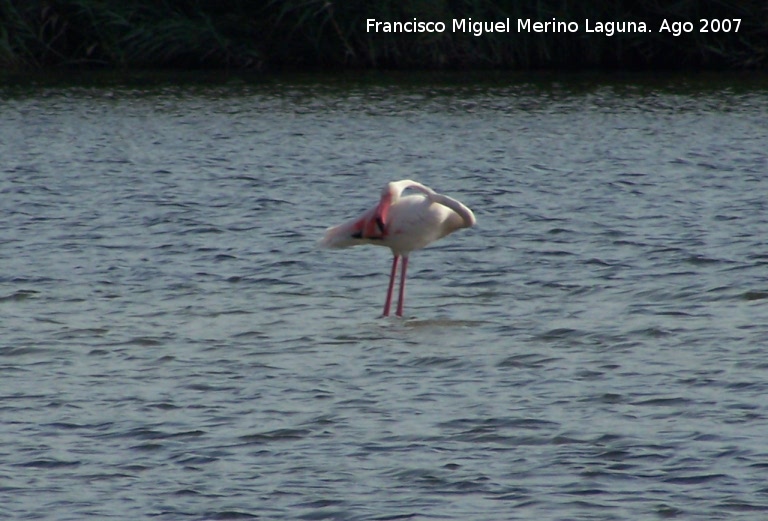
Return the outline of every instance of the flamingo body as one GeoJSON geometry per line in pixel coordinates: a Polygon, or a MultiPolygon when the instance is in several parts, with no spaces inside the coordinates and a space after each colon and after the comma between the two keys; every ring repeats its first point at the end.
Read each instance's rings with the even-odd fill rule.
{"type": "Polygon", "coordinates": [[[327,230],[319,245],[326,248],[345,248],[363,244],[371,244],[390,248],[394,257],[383,315],[389,315],[392,293],[399,259],[403,259],[397,315],[402,316],[403,308],[405,280],[409,254],[459,229],[473,226],[476,222],[474,215],[470,209],[458,201],[447,196],[440,194],[420,183],[410,180],[387,183],[382,192],[379,203],[356,218],[327,230]],[[402,196],[403,191],[410,188],[421,192],[413,195],[402,196]]]}

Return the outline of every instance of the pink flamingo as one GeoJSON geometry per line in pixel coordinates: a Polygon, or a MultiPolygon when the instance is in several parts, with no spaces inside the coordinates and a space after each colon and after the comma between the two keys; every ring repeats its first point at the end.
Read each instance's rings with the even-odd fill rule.
{"type": "Polygon", "coordinates": [[[410,180],[403,180],[389,183],[383,189],[379,203],[356,218],[327,230],[319,245],[326,248],[345,248],[362,244],[368,244],[389,247],[394,255],[393,259],[388,289],[382,316],[389,315],[398,262],[402,257],[402,263],[398,302],[396,315],[402,317],[403,311],[405,283],[409,254],[459,229],[473,226],[476,222],[473,212],[462,203],[450,197],[438,193],[423,184],[410,180]],[[405,196],[401,195],[407,188],[412,188],[422,193],[405,196]]]}

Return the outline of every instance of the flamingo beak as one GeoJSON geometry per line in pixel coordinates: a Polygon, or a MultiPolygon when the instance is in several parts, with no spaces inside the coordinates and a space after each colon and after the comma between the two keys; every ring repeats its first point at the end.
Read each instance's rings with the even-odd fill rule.
{"type": "Polygon", "coordinates": [[[370,237],[383,238],[388,235],[388,230],[387,226],[389,209],[391,205],[391,194],[386,194],[380,201],[374,212],[373,218],[367,223],[366,231],[370,237]]]}
{"type": "Polygon", "coordinates": [[[385,195],[377,206],[354,223],[352,230],[352,237],[360,239],[383,239],[388,235],[387,222],[388,215],[391,204],[391,195],[385,195]]]}

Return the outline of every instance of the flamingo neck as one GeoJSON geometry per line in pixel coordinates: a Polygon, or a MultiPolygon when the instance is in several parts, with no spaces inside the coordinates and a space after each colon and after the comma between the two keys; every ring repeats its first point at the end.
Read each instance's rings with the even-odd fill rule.
{"type": "Polygon", "coordinates": [[[463,227],[468,228],[474,226],[476,223],[476,219],[472,211],[466,206],[460,202],[448,196],[434,192],[429,198],[434,202],[440,204],[449,208],[458,214],[461,218],[463,222],[463,227]]]}

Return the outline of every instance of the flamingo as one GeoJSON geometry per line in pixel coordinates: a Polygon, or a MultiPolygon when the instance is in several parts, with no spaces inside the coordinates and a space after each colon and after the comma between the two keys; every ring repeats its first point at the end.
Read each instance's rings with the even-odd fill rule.
{"type": "Polygon", "coordinates": [[[388,247],[392,250],[393,258],[388,288],[382,316],[389,316],[394,285],[399,261],[402,260],[398,301],[396,315],[401,318],[403,314],[405,283],[409,254],[459,229],[472,227],[476,222],[473,212],[462,203],[413,180],[402,180],[388,183],[383,189],[379,203],[352,220],[328,229],[318,245],[324,248],[346,248],[363,244],[369,244],[388,247]],[[403,192],[410,188],[421,193],[403,196],[403,192]]]}

